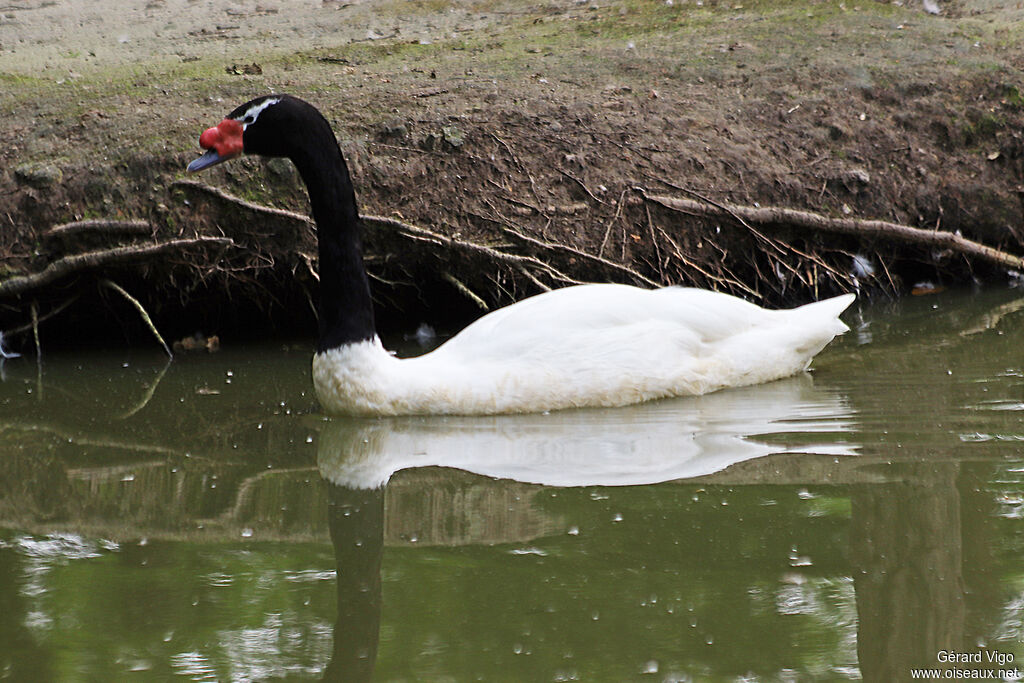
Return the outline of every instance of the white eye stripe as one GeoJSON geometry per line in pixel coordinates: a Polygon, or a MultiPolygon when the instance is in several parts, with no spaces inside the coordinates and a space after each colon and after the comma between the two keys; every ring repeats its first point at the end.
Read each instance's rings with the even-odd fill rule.
{"type": "Polygon", "coordinates": [[[250,108],[240,117],[235,120],[242,122],[243,130],[249,125],[255,122],[263,111],[267,108],[281,101],[281,98],[269,98],[250,108]]]}

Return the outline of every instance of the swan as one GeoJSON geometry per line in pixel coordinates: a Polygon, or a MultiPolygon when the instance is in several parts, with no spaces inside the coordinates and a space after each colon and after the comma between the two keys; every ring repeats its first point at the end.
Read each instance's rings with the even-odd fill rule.
{"type": "Polygon", "coordinates": [[[669,396],[699,395],[729,387],[750,385],[778,379],[806,370],[812,358],[835,337],[848,329],[837,317],[855,298],[851,293],[788,310],[769,310],[724,293],[681,287],[649,290],[621,284],[588,284],[567,287],[533,296],[485,315],[430,353],[407,359],[396,358],[383,347],[375,330],[371,295],[361,252],[360,222],[353,185],[330,124],[314,106],[294,96],[279,94],[258,97],[237,107],[217,125],[202,132],[199,142],[205,153],[188,165],[187,172],[197,172],[245,153],[291,159],[306,185],[317,230],[320,274],[319,338],[312,364],[313,385],[324,411],[333,414],[376,416],[394,415],[527,413],[579,407],[621,406],[669,396]]]}

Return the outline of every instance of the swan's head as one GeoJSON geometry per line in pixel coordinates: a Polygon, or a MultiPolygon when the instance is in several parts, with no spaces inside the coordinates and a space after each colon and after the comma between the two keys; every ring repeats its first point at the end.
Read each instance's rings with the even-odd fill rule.
{"type": "Polygon", "coordinates": [[[303,137],[308,137],[318,132],[319,127],[329,126],[321,114],[309,103],[288,95],[265,95],[246,102],[235,109],[217,125],[204,131],[200,137],[200,146],[207,151],[188,165],[187,172],[196,172],[213,166],[245,153],[276,157],[291,157],[303,137]]]}

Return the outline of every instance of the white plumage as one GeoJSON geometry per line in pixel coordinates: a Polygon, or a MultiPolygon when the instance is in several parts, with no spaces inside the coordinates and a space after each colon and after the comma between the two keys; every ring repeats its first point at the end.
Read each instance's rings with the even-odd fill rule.
{"type": "Polygon", "coordinates": [[[416,358],[398,359],[387,352],[377,338],[324,351],[313,358],[313,380],[320,400],[327,412],[364,415],[517,413],[589,406],[620,406],[662,397],[703,394],[727,387],[749,385],[781,378],[805,370],[815,354],[847,328],[837,317],[854,299],[852,293],[790,310],[768,310],[723,293],[680,287],[646,290],[624,285],[596,284],[563,288],[526,299],[481,318],[434,351],[416,358]]]}

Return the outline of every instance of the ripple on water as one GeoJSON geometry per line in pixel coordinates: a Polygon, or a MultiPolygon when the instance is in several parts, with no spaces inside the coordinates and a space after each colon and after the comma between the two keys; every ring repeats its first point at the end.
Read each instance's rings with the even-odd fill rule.
{"type": "Polygon", "coordinates": [[[119,549],[119,545],[115,542],[103,539],[97,540],[87,540],[76,534],[61,533],[51,534],[41,538],[29,536],[19,536],[10,542],[1,542],[0,548],[7,547],[12,547],[25,556],[54,563],[62,561],[100,557],[104,551],[115,551],[119,549]]]}

